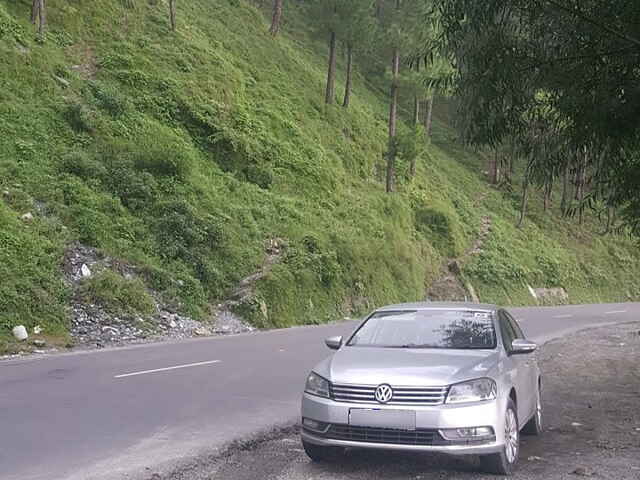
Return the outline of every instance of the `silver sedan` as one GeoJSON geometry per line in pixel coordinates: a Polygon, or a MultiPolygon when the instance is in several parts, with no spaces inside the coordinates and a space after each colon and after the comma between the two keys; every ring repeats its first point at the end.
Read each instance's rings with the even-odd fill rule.
{"type": "Polygon", "coordinates": [[[507,311],[492,305],[460,303],[416,303],[389,306],[379,309],[366,318],[349,338],[335,337],[326,340],[327,346],[338,351],[316,366],[308,376],[302,400],[302,443],[309,457],[316,461],[336,460],[347,447],[436,452],[479,455],[483,469],[491,473],[509,475],[518,461],[520,432],[538,435],[542,430],[541,376],[534,354],[536,344],[526,339],[518,324],[507,311]]]}

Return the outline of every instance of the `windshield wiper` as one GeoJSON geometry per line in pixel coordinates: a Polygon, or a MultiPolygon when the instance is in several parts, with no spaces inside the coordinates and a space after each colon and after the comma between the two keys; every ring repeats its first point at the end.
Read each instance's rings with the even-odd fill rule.
{"type": "Polygon", "coordinates": [[[420,344],[410,343],[408,344],[398,345],[388,346],[388,348],[432,348],[437,349],[448,348],[446,347],[438,346],[430,344],[420,344]]]}

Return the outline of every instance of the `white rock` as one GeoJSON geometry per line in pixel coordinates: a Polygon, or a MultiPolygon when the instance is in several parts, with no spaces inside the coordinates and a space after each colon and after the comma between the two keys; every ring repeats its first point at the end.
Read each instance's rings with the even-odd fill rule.
{"type": "Polygon", "coordinates": [[[86,264],[82,264],[80,271],[82,277],[86,278],[90,277],[92,273],[88,266],[86,264]]]}
{"type": "Polygon", "coordinates": [[[103,326],[102,329],[103,332],[108,332],[112,335],[119,335],[119,331],[117,328],[110,326],[103,326]]]}
{"type": "Polygon", "coordinates": [[[582,424],[578,422],[572,422],[572,424],[570,424],[574,427],[578,427],[582,426],[582,424]]]}
{"type": "Polygon", "coordinates": [[[170,328],[176,328],[177,325],[175,321],[172,319],[169,323],[170,328]]]}
{"type": "Polygon", "coordinates": [[[67,88],[70,86],[70,82],[67,80],[63,78],[56,75],[54,75],[55,80],[58,81],[59,84],[66,88],[67,88]]]}
{"type": "Polygon", "coordinates": [[[28,334],[26,328],[22,325],[18,325],[18,326],[13,327],[12,332],[14,336],[17,340],[22,341],[26,340],[28,338],[28,334]]]}
{"type": "Polygon", "coordinates": [[[32,221],[33,219],[34,218],[32,213],[30,212],[28,212],[24,214],[20,217],[23,221],[32,221]]]}
{"type": "Polygon", "coordinates": [[[33,333],[37,335],[41,333],[42,333],[43,330],[41,326],[39,325],[38,325],[33,328],[33,333]]]}

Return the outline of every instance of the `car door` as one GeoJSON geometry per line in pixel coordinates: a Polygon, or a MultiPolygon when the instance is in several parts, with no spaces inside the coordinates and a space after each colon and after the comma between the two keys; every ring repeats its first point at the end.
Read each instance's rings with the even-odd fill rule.
{"type": "Polygon", "coordinates": [[[518,417],[521,427],[523,421],[530,415],[531,407],[531,400],[528,398],[530,389],[528,377],[528,369],[526,355],[520,355],[512,354],[512,343],[518,334],[507,314],[503,309],[498,312],[499,322],[503,344],[507,357],[505,363],[508,367],[509,374],[511,378],[511,383],[515,387],[517,400],[517,409],[518,417]]]}
{"type": "MultiPolygon", "coordinates": [[[[526,373],[527,382],[526,399],[529,409],[526,414],[526,418],[533,414],[536,407],[538,380],[538,371],[535,354],[531,353],[530,354],[518,355],[523,358],[524,373],[526,373]]],[[[515,333],[517,338],[526,339],[526,338],[520,326],[511,314],[505,311],[505,314],[515,333]]]]}

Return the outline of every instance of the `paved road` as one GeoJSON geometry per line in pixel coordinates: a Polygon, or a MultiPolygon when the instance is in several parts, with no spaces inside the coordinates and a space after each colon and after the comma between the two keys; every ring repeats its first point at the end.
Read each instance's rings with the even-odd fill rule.
{"type": "MultiPolygon", "coordinates": [[[[355,324],[350,323],[273,331],[254,334],[145,345],[125,348],[0,362],[0,480],[74,480],[134,478],[148,466],[168,465],[186,457],[213,452],[232,441],[281,424],[291,423],[297,416],[299,395],[307,371],[328,353],[322,341],[325,336],[348,333],[355,324]]],[[[512,309],[528,337],[541,342],[587,327],[640,319],[640,304],[618,304],[512,309]]]]}

